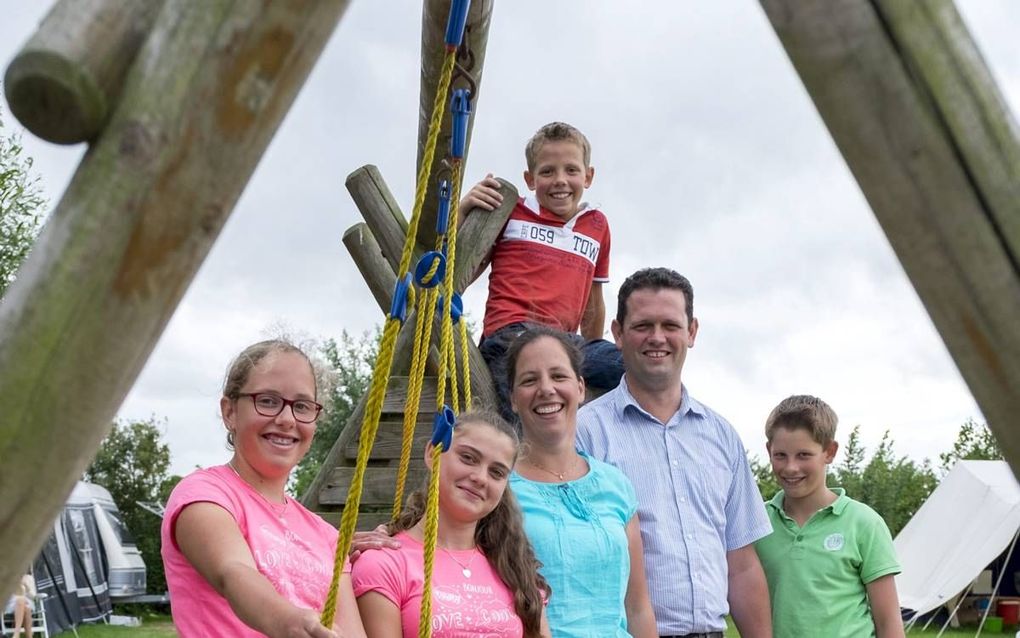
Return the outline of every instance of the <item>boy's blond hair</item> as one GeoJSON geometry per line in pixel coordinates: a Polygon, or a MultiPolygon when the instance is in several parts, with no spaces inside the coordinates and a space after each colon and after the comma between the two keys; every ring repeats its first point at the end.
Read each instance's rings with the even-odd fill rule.
{"type": "Polygon", "coordinates": [[[528,170],[534,171],[536,159],[541,148],[545,143],[555,141],[568,141],[577,144],[582,151],[584,165],[586,168],[590,166],[591,148],[589,141],[577,128],[562,122],[552,122],[541,127],[528,142],[525,149],[525,153],[528,170]]]}
{"type": "Polygon", "coordinates": [[[772,411],[767,418],[765,426],[765,433],[767,441],[771,443],[775,430],[780,427],[792,430],[801,429],[808,431],[811,435],[813,440],[824,448],[834,441],[838,418],[835,412],[829,405],[819,398],[811,395],[793,395],[781,401],[772,411]]]}

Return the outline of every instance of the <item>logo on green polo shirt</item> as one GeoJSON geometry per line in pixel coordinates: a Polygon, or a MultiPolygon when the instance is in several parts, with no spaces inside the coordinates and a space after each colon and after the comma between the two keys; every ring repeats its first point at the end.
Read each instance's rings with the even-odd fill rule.
{"type": "Polygon", "coordinates": [[[826,537],[823,543],[826,550],[831,551],[838,551],[844,547],[845,542],[843,534],[839,533],[833,533],[826,537]]]}

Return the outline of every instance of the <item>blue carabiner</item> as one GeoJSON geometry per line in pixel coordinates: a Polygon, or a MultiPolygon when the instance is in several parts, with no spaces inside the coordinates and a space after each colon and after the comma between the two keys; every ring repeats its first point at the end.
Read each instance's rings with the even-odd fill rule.
{"type": "Polygon", "coordinates": [[[456,421],[455,414],[449,406],[444,405],[442,409],[435,415],[434,419],[432,436],[430,442],[434,446],[442,444],[442,452],[448,451],[451,446],[453,429],[456,421]]]}
{"type": "Polygon", "coordinates": [[[451,190],[451,186],[449,180],[443,179],[439,185],[439,204],[437,213],[436,230],[436,234],[440,236],[445,235],[448,229],[450,208],[451,190]]]}
{"type": "Polygon", "coordinates": [[[442,282],[445,276],[446,268],[446,257],[442,252],[436,251],[429,251],[422,256],[415,269],[415,280],[418,286],[422,288],[431,288],[442,282]],[[435,261],[439,261],[434,273],[431,278],[428,277],[435,261]]]}
{"type": "Polygon", "coordinates": [[[395,287],[391,304],[390,315],[391,319],[396,318],[403,324],[406,318],[408,292],[412,280],[409,272],[402,278],[397,280],[395,287]]]}
{"type": "Polygon", "coordinates": [[[470,0],[453,0],[451,3],[447,28],[445,35],[445,43],[448,51],[454,50],[460,46],[467,21],[467,16],[470,6],[470,0]]]}
{"type": "Polygon", "coordinates": [[[458,293],[453,293],[450,312],[453,324],[457,324],[463,314],[463,302],[461,297],[458,293]]]}
{"type": "Polygon", "coordinates": [[[466,150],[467,142],[468,125],[471,111],[470,106],[471,91],[464,89],[456,89],[453,93],[451,100],[452,124],[452,132],[450,154],[453,159],[458,160],[463,158],[466,150]]]}

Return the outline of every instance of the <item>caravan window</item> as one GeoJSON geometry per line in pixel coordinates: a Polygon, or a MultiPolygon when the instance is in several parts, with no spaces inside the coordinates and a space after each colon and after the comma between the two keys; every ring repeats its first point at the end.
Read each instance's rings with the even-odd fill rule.
{"type": "Polygon", "coordinates": [[[112,511],[104,508],[102,510],[109,521],[120,543],[125,546],[132,545],[136,545],[135,540],[126,526],[119,517],[119,512],[112,511]]]}

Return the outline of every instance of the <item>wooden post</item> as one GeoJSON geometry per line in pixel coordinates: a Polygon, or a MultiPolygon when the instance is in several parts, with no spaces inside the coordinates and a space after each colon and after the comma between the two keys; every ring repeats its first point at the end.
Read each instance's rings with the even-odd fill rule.
{"type": "MultiPolygon", "coordinates": [[[[450,0],[424,0],[422,25],[422,65],[420,97],[418,158],[416,166],[421,166],[435,96],[443,59],[445,33],[450,4],[450,0]]],[[[476,89],[472,96],[472,112],[469,119],[467,142],[464,161],[466,165],[478,95],[481,83],[489,27],[493,6],[493,0],[473,0],[469,11],[465,39],[473,59],[464,62],[473,78],[476,89]]],[[[437,213],[438,189],[437,181],[433,179],[429,183],[417,236],[418,245],[427,250],[433,248],[435,235],[435,222],[437,213]]],[[[441,162],[448,156],[450,139],[452,135],[452,124],[448,104],[435,153],[433,167],[433,175],[442,168],[441,162]]],[[[466,88],[466,82],[462,79],[455,81],[453,88],[466,88]]]]}
{"type": "Polygon", "coordinates": [[[349,174],[345,184],[351,196],[377,241],[383,255],[389,263],[394,274],[398,271],[408,226],[406,219],[377,167],[373,165],[365,165],[349,174]]]}
{"type": "MultiPolygon", "coordinates": [[[[395,205],[383,204],[387,199],[388,189],[375,167],[367,166],[352,173],[347,184],[368,222],[351,227],[345,234],[344,242],[366,280],[384,314],[388,313],[393,284],[386,288],[385,281],[396,282],[393,267],[383,257],[374,238],[374,227],[378,226],[387,232],[392,216],[378,212],[394,210],[395,205]]],[[[501,180],[504,204],[494,212],[479,212],[468,217],[458,232],[458,258],[455,267],[455,290],[463,292],[498,237],[518,197],[516,189],[508,182],[501,180]]],[[[344,458],[346,448],[356,439],[361,427],[364,414],[365,400],[363,396],[338,437],[306,492],[301,497],[303,503],[315,512],[321,509],[320,494],[333,477],[333,471],[344,458]]],[[[491,375],[477,348],[472,345],[468,351],[473,396],[482,402],[494,405],[495,397],[491,375]]],[[[398,338],[391,376],[407,375],[409,369],[411,348],[417,315],[411,313],[398,338]]],[[[432,346],[426,365],[427,374],[436,374],[438,367],[438,351],[432,346]]],[[[434,341],[439,336],[439,318],[433,331],[434,341]]],[[[392,243],[402,245],[403,235],[392,243]]],[[[395,260],[399,264],[399,251],[395,260]]]]}
{"type": "Polygon", "coordinates": [[[455,264],[454,289],[462,293],[474,280],[479,270],[488,258],[494,244],[499,237],[519,197],[516,187],[502,178],[497,178],[501,185],[502,204],[494,211],[479,211],[469,214],[458,232],[458,250],[455,264]]]}
{"type": "Polygon", "coordinates": [[[13,115],[29,130],[42,139],[59,144],[72,144],[97,138],[118,99],[124,78],[163,4],[163,0],[60,0],[41,23],[37,31],[9,65],[4,80],[4,90],[13,115]]]}
{"type": "Polygon", "coordinates": [[[343,236],[343,243],[350,253],[377,303],[384,314],[389,312],[397,278],[393,269],[385,258],[380,247],[368,225],[362,221],[348,229],[343,236]]]}
{"type": "Polygon", "coordinates": [[[166,324],[218,234],[273,135],[345,9],[347,0],[241,3],[224,0],[168,0],[125,82],[119,103],[103,133],[83,161],[24,266],[0,306],[0,452],[0,591],[11,591],[27,557],[34,556],[73,485],[88,464],[166,324]]]}
{"type": "Polygon", "coordinates": [[[1020,433],[1015,416],[1020,413],[1020,137],[1017,126],[951,0],[761,0],[766,13],[901,262],[983,412],[1015,474],[1020,467],[1020,433]]]}

